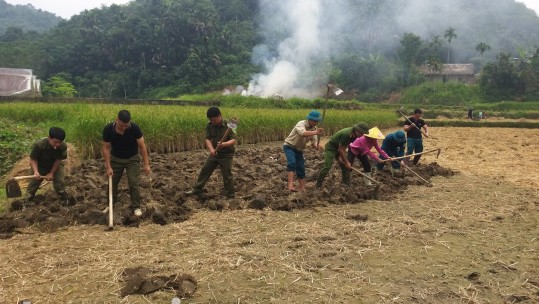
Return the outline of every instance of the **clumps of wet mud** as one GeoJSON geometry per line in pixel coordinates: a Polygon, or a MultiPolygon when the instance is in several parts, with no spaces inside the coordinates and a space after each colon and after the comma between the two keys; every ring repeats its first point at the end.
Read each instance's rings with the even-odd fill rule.
{"type": "MultiPolygon", "coordinates": [[[[195,182],[207,155],[206,151],[183,152],[160,155],[151,154],[152,175],[148,176],[141,174],[141,194],[143,199],[142,216],[137,218],[132,214],[126,175],[121,180],[118,202],[114,207],[114,225],[135,227],[145,222],[163,225],[188,220],[193,212],[202,208],[213,210],[267,209],[289,211],[294,209],[326,206],[332,204],[354,204],[373,199],[387,202],[412,185],[425,185],[423,181],[406,171],[391,176],[388,166],[383,170],[374,173],[373,178],[381,183],[381,187],[366,186],[358,173],[351,171],[351,185],[344,185],[341,181],[341,171],[335,162],[321,189],[313,189],[317,176],[323,162],[323,152],[310,149],[305,151],[307,192],[290,192],[286,186],[286,159],[279,144],[269,145],[247,145],[238,147],[234,160],[233,170],[236,193],[235,198],[226,198],[223,193],[223,184],[219,168],[214,171],[202,194],[190,196],[184,194],[195,182]]],[[[0,238],[9,238],[26,227],[32,226],[41,231],[48,232],[70,225],[107,225],[108,214],[102,211],[108,206],[108,185],[102,160],[85,160],[66,177],[67,190],[70,194],[69,202],[60,202],[50,184],[40,189],[33,202],[29,203],[21,199],[12,200],[9,211],[0,218],[0,238]]],[[[412,167],[412,169],[428,181],[435,176],[451,176],[455,174],[452,170],[440,167],[436,162],[412,167]]]]}
{"type": "Polygon", "coordinates": [[[197,281],[193,276],[186,274],[160,275],[154,275],[152,270],[142,267],[136,267],[134,268],[125,268],[121,275],[121,281],[123,284],[121,291],[121,296],[123,297],[134,294],[141,294],[146,295],[161,290],[173,290],[179,298],[189,298],[193,296],[197,288],[197,281]]]}

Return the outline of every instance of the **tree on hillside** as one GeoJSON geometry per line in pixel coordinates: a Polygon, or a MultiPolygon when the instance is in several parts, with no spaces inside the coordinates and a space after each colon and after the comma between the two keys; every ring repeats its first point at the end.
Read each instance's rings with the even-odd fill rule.
{"type": "Polygon", "coordinates": [[[410,84],[416,82],[411,79],[414,74],[414,67],[420,64],[424,61],[423,59],[424,43],[419,36],[412,33],[405,33],[403,37],[400,42],[402,47],[398,51],[399,61],[401,62],[403,69],[401,82],[404,87],[410,84]]]}
{"type": "Polygon", "coordinates": [[[455,30],[453,27],[450,27],[445,31],[444,38],[448,39],[447,40],[449,45],[448,48],[447,63],[450,63],[450,53],[451,43],[454,38],[457,38],[457,35],[455,34],[455,30]]]}
{"type": "Polygon", "coordinates": [[[44,82],[42,91],[44,96],[61,97],[75,97],[77,94],[75,87],[66,79],[64,75],[59,74],[52,76],[45,82],[44,82]]]}
{"type": "Polygon", "coordinates": [[[483,42],[480,42],[476,47],[476,52],[477,50],[480,54],[482,58],[484,53],[485,52],[491,49],[490,45],[487,44],[483,42]]]}
{"type": "Polygon", "coordinates": [[[512,100],[524,93],[523,91],[524,85],[518,74],[517,68],[513,62],[512,62],[510,54],[500,53],[497,62],[487,64],[482,70],[479,82],[480,89],[483,97],[489,101],[512,100]]]}
{"type": "Polygon", "coordinates": [[[435,35],[432,39],[432,40],[429,46],[432,50],[432,56],[438,57],[438,51],[442,44],[442,42],[439,35],[435,35]]]}

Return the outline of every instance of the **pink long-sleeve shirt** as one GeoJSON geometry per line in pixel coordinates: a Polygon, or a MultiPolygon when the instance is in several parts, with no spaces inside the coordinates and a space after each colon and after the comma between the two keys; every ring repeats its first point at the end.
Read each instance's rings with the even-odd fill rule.
{"type": "Polygon", "coordinates": [[[377,139],[372,138],[365,136],[361,136],[349,145],[349,148],[353,154],[357,156],[361,156],[367,154],[369,157],[378,161],[380,160],[376,154],[371,151],[371,148],[374,147],[380,154],[386,158],[389,158],[385,151],[382,150],[379,145],[377,139]]]}

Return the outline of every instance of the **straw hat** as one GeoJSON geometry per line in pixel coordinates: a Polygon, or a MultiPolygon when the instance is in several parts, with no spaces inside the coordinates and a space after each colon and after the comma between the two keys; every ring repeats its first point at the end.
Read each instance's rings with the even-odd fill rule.
{"type": "Polygon", "coordinates": [[[377,127],[372,127],[374,128],[369,129],[369,133],[367,134],[365,134],[365,136],[376,139],[384,139],[385,137],[382,133],[377,127]]]}

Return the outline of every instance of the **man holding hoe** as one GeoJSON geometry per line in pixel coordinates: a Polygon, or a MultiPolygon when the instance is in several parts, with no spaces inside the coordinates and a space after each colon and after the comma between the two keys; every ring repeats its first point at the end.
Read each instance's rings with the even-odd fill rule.
{"type": "Polygon", "coordinates": [[[283,150],[287,159],[287,168],[288,190],[293,192],[297,191],[294,185],[294,173],[296,174],[299,185],[299,191],[305,191],[305,161],[303,151],[309,141],[311,141],[311,147],[319,149],[318,136],[322,134],[322,129],[316,127],[321,118],[320,112],[313,110],[308,115],[306,120],[299,121],[285,140],[283,147],[283,150]]]}
{"type": "Polygon", "coordinates": [[[27,186],[26,201],[32,201],[43,179],[49,180],[53,180],[53,187],[62,202],[67,203],[68,196],[65,190],[64,177],[64,167],[62,161],[67,159],[67,146],[64,140],[66,135],[63,129],[56,127],[49,128],[49,136],[38,140],[33,144],[30,156],[30,162],[32,173],[35,177],[27,186]]]}
{"type": "Polygon", "coordinates": [[[212,106],[207,111],[207,117],[209,121],[206,127],[206,133],[205,144],[210,154],[209,155],[199,174],[197,181],[191,189],[184,193],[188,195],[195,194],[201,194],[206,183],[215,169],[219,166],[223,179],[226,198],[234,198],[235,194],[234,184],[232,172],[233,157],[235,152],[236,136],[234,132],[227,132],[228,126],[226,121],[224,120],[218,107],[212,106]]]}
{"type": "Polygon", "coordinates": [[[125,170],[127,176],[131,203],[131,209],[135,216],[141,216],[142,212],[140,208],[141,200],[139,185],[140,171],[141,167],[140,158],[142,154],[144,172],[148,175],[150,174],[150,167],[149,158],[142,131],[138,125],[131,121],[131,114],[126,110],[120,110],[115,121],[106,125],[103,130],[103,143],[102,152],[105,163],[107,177],[112,175],[112,190],[113,202],[116,203],[118,196],[118,185],[125,170]]]}
{"type": "MultiPolygon", "coordinates": [[[[410,155],[414,153],[419,153],[423,152],[422,132],[421,128],[425,130],[425,136],[428,137],[428,127],[425,122],[422,118],[423,112],[420,108],[414,110],[413,116],[407,118],[404,124],[404,130],[407,134],[407,148],[406,155],[410,155]]],[[[416,155],[413,160],[413,164],[417,165],[422,155],[416,155]]]]}
{"type": "Polygon", "coordinates": [[[357,138],[369,133],[369,127],[364,123],[359,123],[351,127],[343,129],[334,134],[326,144],[324,152],[324,162],[323,167],[320,171],[316,185],[317,188],[321,188],[324,180],[331,168],[334,160],[338,160],[338,162],[342,172],[342,182],[348,186],[350,183],[350,171],[352,167],[347,158],[346,150],[351,142],[352,142],[357,138]]]}

